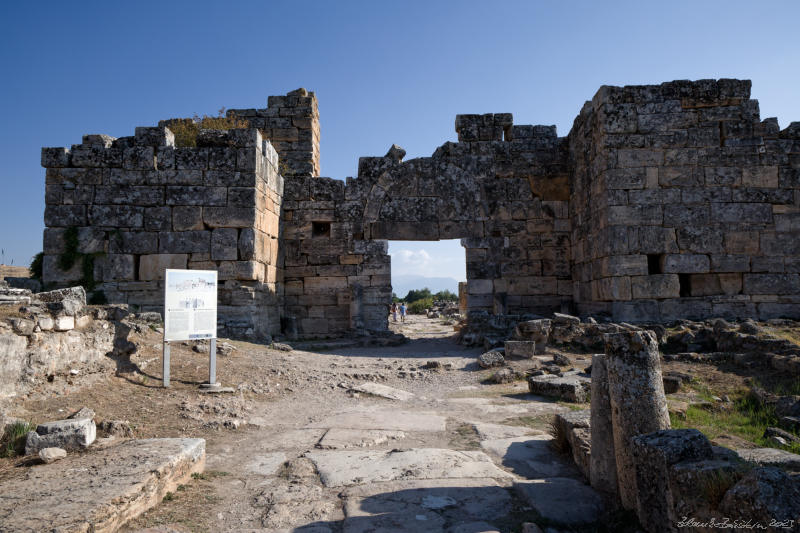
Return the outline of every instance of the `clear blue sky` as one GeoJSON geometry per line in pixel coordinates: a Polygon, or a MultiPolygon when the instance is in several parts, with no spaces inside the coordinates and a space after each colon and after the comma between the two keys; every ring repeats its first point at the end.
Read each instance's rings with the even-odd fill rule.
{"type": "Polygon", "coordinates": [[[0,134],[0,243],[6,263],[26,264],[41,247],[45,171],[39,166],[41,146],[67,146],[78,143],[84,133],[132,134],[137,125],[152,125],[163,118],[216,112],[220,107],[265,107],[267,95],[281,94],[302,86],[317,92],[321,113],[322,175],[340,178],[355,174],[358,156],[383,155],[393,142],[405,147],[409,157],[427,156],[444,141],[456,139],[452,124],[457,113],[513,112],[516,124],[556,124],[560,135],[566,135],[581,106],[602,85],[657,83],[667,80],[734,77],[753,79],[753,96],[761,101],[762,117],[777,116],[782,127],[800,118],[800,41],[797,26],[800,15],[800,2],[718,2],[429,1],[425,2],[337,1],[272,2],[260,1],[198,2],[3,2],[0,8],[0,94],[5,107],[0,134]]]}

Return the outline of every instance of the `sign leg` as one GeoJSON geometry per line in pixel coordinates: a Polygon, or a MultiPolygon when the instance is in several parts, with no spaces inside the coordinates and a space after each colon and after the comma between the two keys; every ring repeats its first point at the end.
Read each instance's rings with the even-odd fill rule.
{"type": "Polygon", "coordinates": [[[170,346],[168,341],[164,341],[163,344],[162,369],[163,385],[167,389],[170,385],[170,346]]]}
{"type": "Polygon", "coordinates": [[[212,387],[216,382],[216,338],[212,338],[210,341],[209,362],[209,383],[212,387]]]}

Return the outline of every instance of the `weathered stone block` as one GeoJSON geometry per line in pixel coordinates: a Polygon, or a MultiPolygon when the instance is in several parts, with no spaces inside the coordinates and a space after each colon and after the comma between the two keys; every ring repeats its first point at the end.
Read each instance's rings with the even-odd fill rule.
{"type": "Polygon", "coordinates": [[[67,283],[79,281],[83,278],[82,266],[82,262],[78,261],[67,271],[62,270],[59,265],[59,256],[46,254],[43,259],[43,280],[47,283],[67,283]]]}
{"type": "Polygon", "coordinates": [[[704,226],[686,226],[677,230],[677,238],[678,246],[683,250],[695,253],[720,253],[724,252],[723,239],[723,228],[704,226]]]}
{"type": "Polygon", "coordinates": [[[203,218],[206,225],[213,227],[225,227],[246,228],[255,226],[257,217],[257,212],[255,208],[211,207],[205,207],[203,211],[203,218]]]}
{"type": "Polygon", "coordinates": [[[103,281],[123,281],[136,279],[135,264],[134,256],[129,254],[110,254],[95,260],[95,273],[100,269],[103,281]]]}
{"type": "Polygon", "coordinates": [[[54,325],[53,329],[58,332],[70,331],[75,328],[75,316],[65,316],[59,316],[54,319],[54,325]]]}
{"type": "Polygon", "coordinates": [[[756,203],[711,203],[711,219],[718,223],[747,223],[766,224],[772,222],[772,208],[770,204],[756,203]]]}
{"type": "Polygon", "coordinates": [[[654,274],[645,276],[634,276],[630,278],[631,286],[631,291],[633,299],[658,299],[679,297],[680,287],[678,276],[675,274],[654,274]]]}
{"type": "Polygon", "coordinates": [[[227,204],[227,188],[223,187],[187,186],[166,186],[166,205],[172,205],[195,206],[223,206],[227,204]]]}
{"type": "MultiPolygon", "coordinates": [[[[668,167],[658,167],[658,183],[664,187],[675,187],[682,186],[684,187],[699,186],[703,184],[703,177],[698,171],[697,167],[691,166],[672,166],[668,167]]],[[[668,160],[667,164],[671,164],[668,160]]]]}
{"type": "Polygon", "coordinates": [[[234,279],[243,280],[254,280],[263,281],[265,275],[264,264],[254,261],[221,261],[219,265],[218,275],[220,280],[230,280],[234,279]]]}
{"type": "Polygon", "coordinates": [[[670,493],[670,468],[675,464],[686,461],[698,461],[712,458],[713,454],[711,444],[697,429],[683,429],[681,430],[664,430],[638,436],[632,437],[632,449],[635,466],[635,484],[638,494],[636,510],[641,524],[649,531],[663,530],[665,524],[674,524],[680,517],[675,516],[673,508],[679,495],[670,493]]]}
{"type": "Polygon", "coordinates": [[[82,450],[94,442],[96,435],[96,427],[94,421],[90,418],[83,418],[79,419],[71,419],[51,422],[37,425],[36,431],[28,432],[25,449],[26,456],[36,454],[43,448],[55,447],[70,450],[82,450]]]}
{"type": "Polygon", "coordinates": [[[238,256],[238,230],[234,228],[217,228],[212,231],[211,240],[211,260],[236,260],[238,256]]]}
{"type": "Polygon", "coordinates": [[[140,146],[163,147],[171,147],[175,144],[173,132],[165,127],[135,127],[135,143],[140,146]]]}
{"type": "Polygon", "coordinates": [[[618,300],[622,301],[631,299],[631,288],[630,277],[626,276],[620,277],[607,277],[592,281],[592,295],[594,300],[609,301],[614,300],[618,300]]]}
{"type": "Polygon", "coordinates": [[[517,357],[521,358],[532,359],[536,353],[536,341],[505,341],[504,346],[506,357],[517,357]]]}
{"type": "Polygon", "coordinates": [[[665,226],[678,228],[692,225],[697,226],[702,226],[710,223],[710,208],[706,205],[687,205],[680,204],[676,205],[668,205],[664,206],[664,219],[663,221],[665,226]]]}
{"type": "Polygon", "coordinates": [[[778,166],[762,166],[760,167],[746,167],[742,169],[742,186],[765,187],[779,187],[778,170],[778,166]]]}
{"type": "Polygon", "coordinates": [[[178,232],[196,230],[203,230],[205,226],[203,222],[203,208],[199,206],[177,206],[172,209],[172,225],[171,229],[178,232]]]}
{"type": "Polygon", "coordinates": [[[155,149],[150,146],[135,146],[124,149],[123,153],[123,168],[127,170],[155,170],[156,166],[155,149]]]}
{"type": "Polygon", "coordinates": [[[471,279],[467,281],[467,290],[469,294],[491,294],[493,291],[493,281],[484,279],[471,279]]]}
{"type": "Polygon", "coordinates": [[[647,255],[637,254],[635,255],[618,255],[602,258],[597,264],[596,276],[608,277],[613,276],[618,276],[641,275],[647,274],[648,270],[647,255]]]}
{"type": "Polygon", "coordinates": [[[68,149],[63,147],[57,147],[55,148],[42,148],[41,153],[41,166],[47,168],[57,168],[68,167],[70,163],[70,153],[68,149]]]}
{"type": "Polygon", "coordinates": [[[159,253],[164,254],[176,254],[202,252],[208,252],[210,248],[211,231],[184,231],[182,232],[159,232],[159,253]]]}
{"type": "Polygon", "coordinates": [[[256,257],[256,233],[254,229],[250,228],[244,228],[239,230],[238,243],[238,252],[241,259],[246,261],[256,259],[264,261],[267,258],[256,257]]]}
{"type": "Polygon", "coordinates": [[[568,402],[583,403],[587,401],[589,397],[590,385],[590,379],[576,375],[559,376],[553,375],[542,375],[528,378],[529,391],[534,394],[551,397],[556,397],[568,402]]]}
{"type": "Polygon", "coordinates": [[[743,281],[744,285],[743,292],[746,294],[795,294],[800,293],[800,274],[795,274],[743,274],[743,281]]]}
{"type": "Polygon", "coordinates": [[[758,252],[759,248],[759,233],[756,231],[726,231],[724,239],[726,252],[730,254],[754,254],[758,252]]]}
{"type": "Polygon", "coordinates": [[[139,259],[139,274],[138,279],[145,281],[164,279],[164,274],[166,269],[185,269],[187,266],[188,254],[153,254],[149,255],[142,255],[139,259]]]}
{"type": "Polygon", "coordinates": [[[630,252],[637,252],[641,254],[676,253],[679,252],[676,239],[675,229],[655,226],[642,226],[629,228],[629,248],[630,252]]]}
{"type": "Polygon", "coordinates": [[[123,205],[119,206],[110,206],[94,205],[89,208],[89,223],[93,226],[97,227],[120,228],[141,228],[143,224],[144,207],[123,205]]]}
{"type": "Polygon", "coordinates": [[[662,268],[663,272],[668,273],[705,273],[709,272],[710,266],[709,256],[705,255],[691,254],[669,254],[664,256],[662,268]]]}
{"type": "Polygon", "coordinates": [[[45,207],[44,220],[45,225],[50,227],[86,226],[86,207],[83,205],[49,205],[45,207]]]}
{"type": "Polygon", "coordinates": [[[175,148],[175,165],[177,170],[206,170],[208,167],[208,148],[175,148]]]}

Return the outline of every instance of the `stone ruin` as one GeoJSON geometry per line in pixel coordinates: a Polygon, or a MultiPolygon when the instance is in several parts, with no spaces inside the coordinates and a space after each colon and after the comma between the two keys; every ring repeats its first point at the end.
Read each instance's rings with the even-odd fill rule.
{"type": "Polygon", "coordinates": [[[68,229],[78,228],[78,252],[93,257],[93,280],[109,301],[134,305],[143,310],[161,311],[164,268],[217,269],[220,281],[219,304],[220,335],[262,338],[290,328],[305,336],[338,334],[350,330],[385,330],[391,298],[389,240],[460,239],[466,251],[467,281],[461,288],[461,306],[467,314],[547,314],[558,311],[607,316],[618,322],[664,321],[679,318],[800,318],[800,122],[780,130],[776,118],[760,119],[758,101],[750,99],[750,81],[720,79],[620,87],[604,86],[583,107],[567,137],[558,137],[554,126],[514,125],[511,113],[456,116],[457,142],[443,143],[431,156],[404,161],[405,151],[394,145],[385,156],[360,158],[357,177],[344,181],[319,177],[319,117],[316,95],[303,89],[270,98],[266,109],[237,109],[227,112],[248,121],[252,129],[201,132],[195,148],[178,148],[167,126],[137,128],[133,137],[84,136],[81,144],[66,148],[43,148],[42,165],[47,169],[43,277],[48,285],[72,285],[87,275],[80,262],[67,272],[58,267],[68,229]]]}

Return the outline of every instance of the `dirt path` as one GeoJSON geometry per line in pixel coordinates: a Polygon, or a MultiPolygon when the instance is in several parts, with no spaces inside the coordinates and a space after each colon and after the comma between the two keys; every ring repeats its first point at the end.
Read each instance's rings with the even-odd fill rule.
{"type": "Polygon", "coordinates": [[[452,326],[412,315],[406,323],[391,326],[412,340],[400,347],[351,347],[320,353],[299,351],[271,353],[270,365],[290,376],[283,395],[270,401],[254,401],[248,408],[246,428],[218,433],[207,440],[207,473],[128,526],[125,531],[170,524],[175,530],[348,532],[387,531],[465,532],[519,530],[521,522],[542,516],[556,522],[592,521],[598,514],[599,502],[574,469],[551,451],[544,431],[549,415],[566,407],[527,396],[524,381],[508,385],[481,385],[488,374],[475,364],[478,349],[466,349],[452,341],[452,326]],[[353,392],[365,385],[373,393],[353,392]]]}
{"type": "MultiPolygon", "coordinates": [[[[282,351],[262,345],[225,341],[234,347],[230,355],[218,358],[218,379],[236,393],[212,396],[199,393],[197,385],[207,379],[207,354],[198,353],[187,343],[172,346],[172,387],[161,388],[161,337],[154,326],[135,325],[131,338],[138,346],[129,363],[120,364],[113,378],[103,374],[55,376],[40,389],[14,404],[12,415],[36,422],[61,419],[85,405],[95,410],[97,420],[129,420],[136,437],[201,437],[206,439],[207,471],[168,496],[161,504],[125,526],[127,532],[156,527],[156,531],[367,532],[435,532],[460,533],[520,531],[521,522],[545,519],[549,525],[596,520],[600,507],[597,496],[581,481],[574,467],[551,450],[546,432],[551,415],[568,407],[529,395],[524,381],[501,385],[483,383],[493,373],[475,364],[479,349],[467,349],[454,342],[452,325],[412,315],[407,322],[390,325],[411,340],[397,347],[346,347],[333,341],[330,351],[282,351]]],[[[0,459],[0,480],[11,482],[26,475],[24,460],[0,459]]]]}

